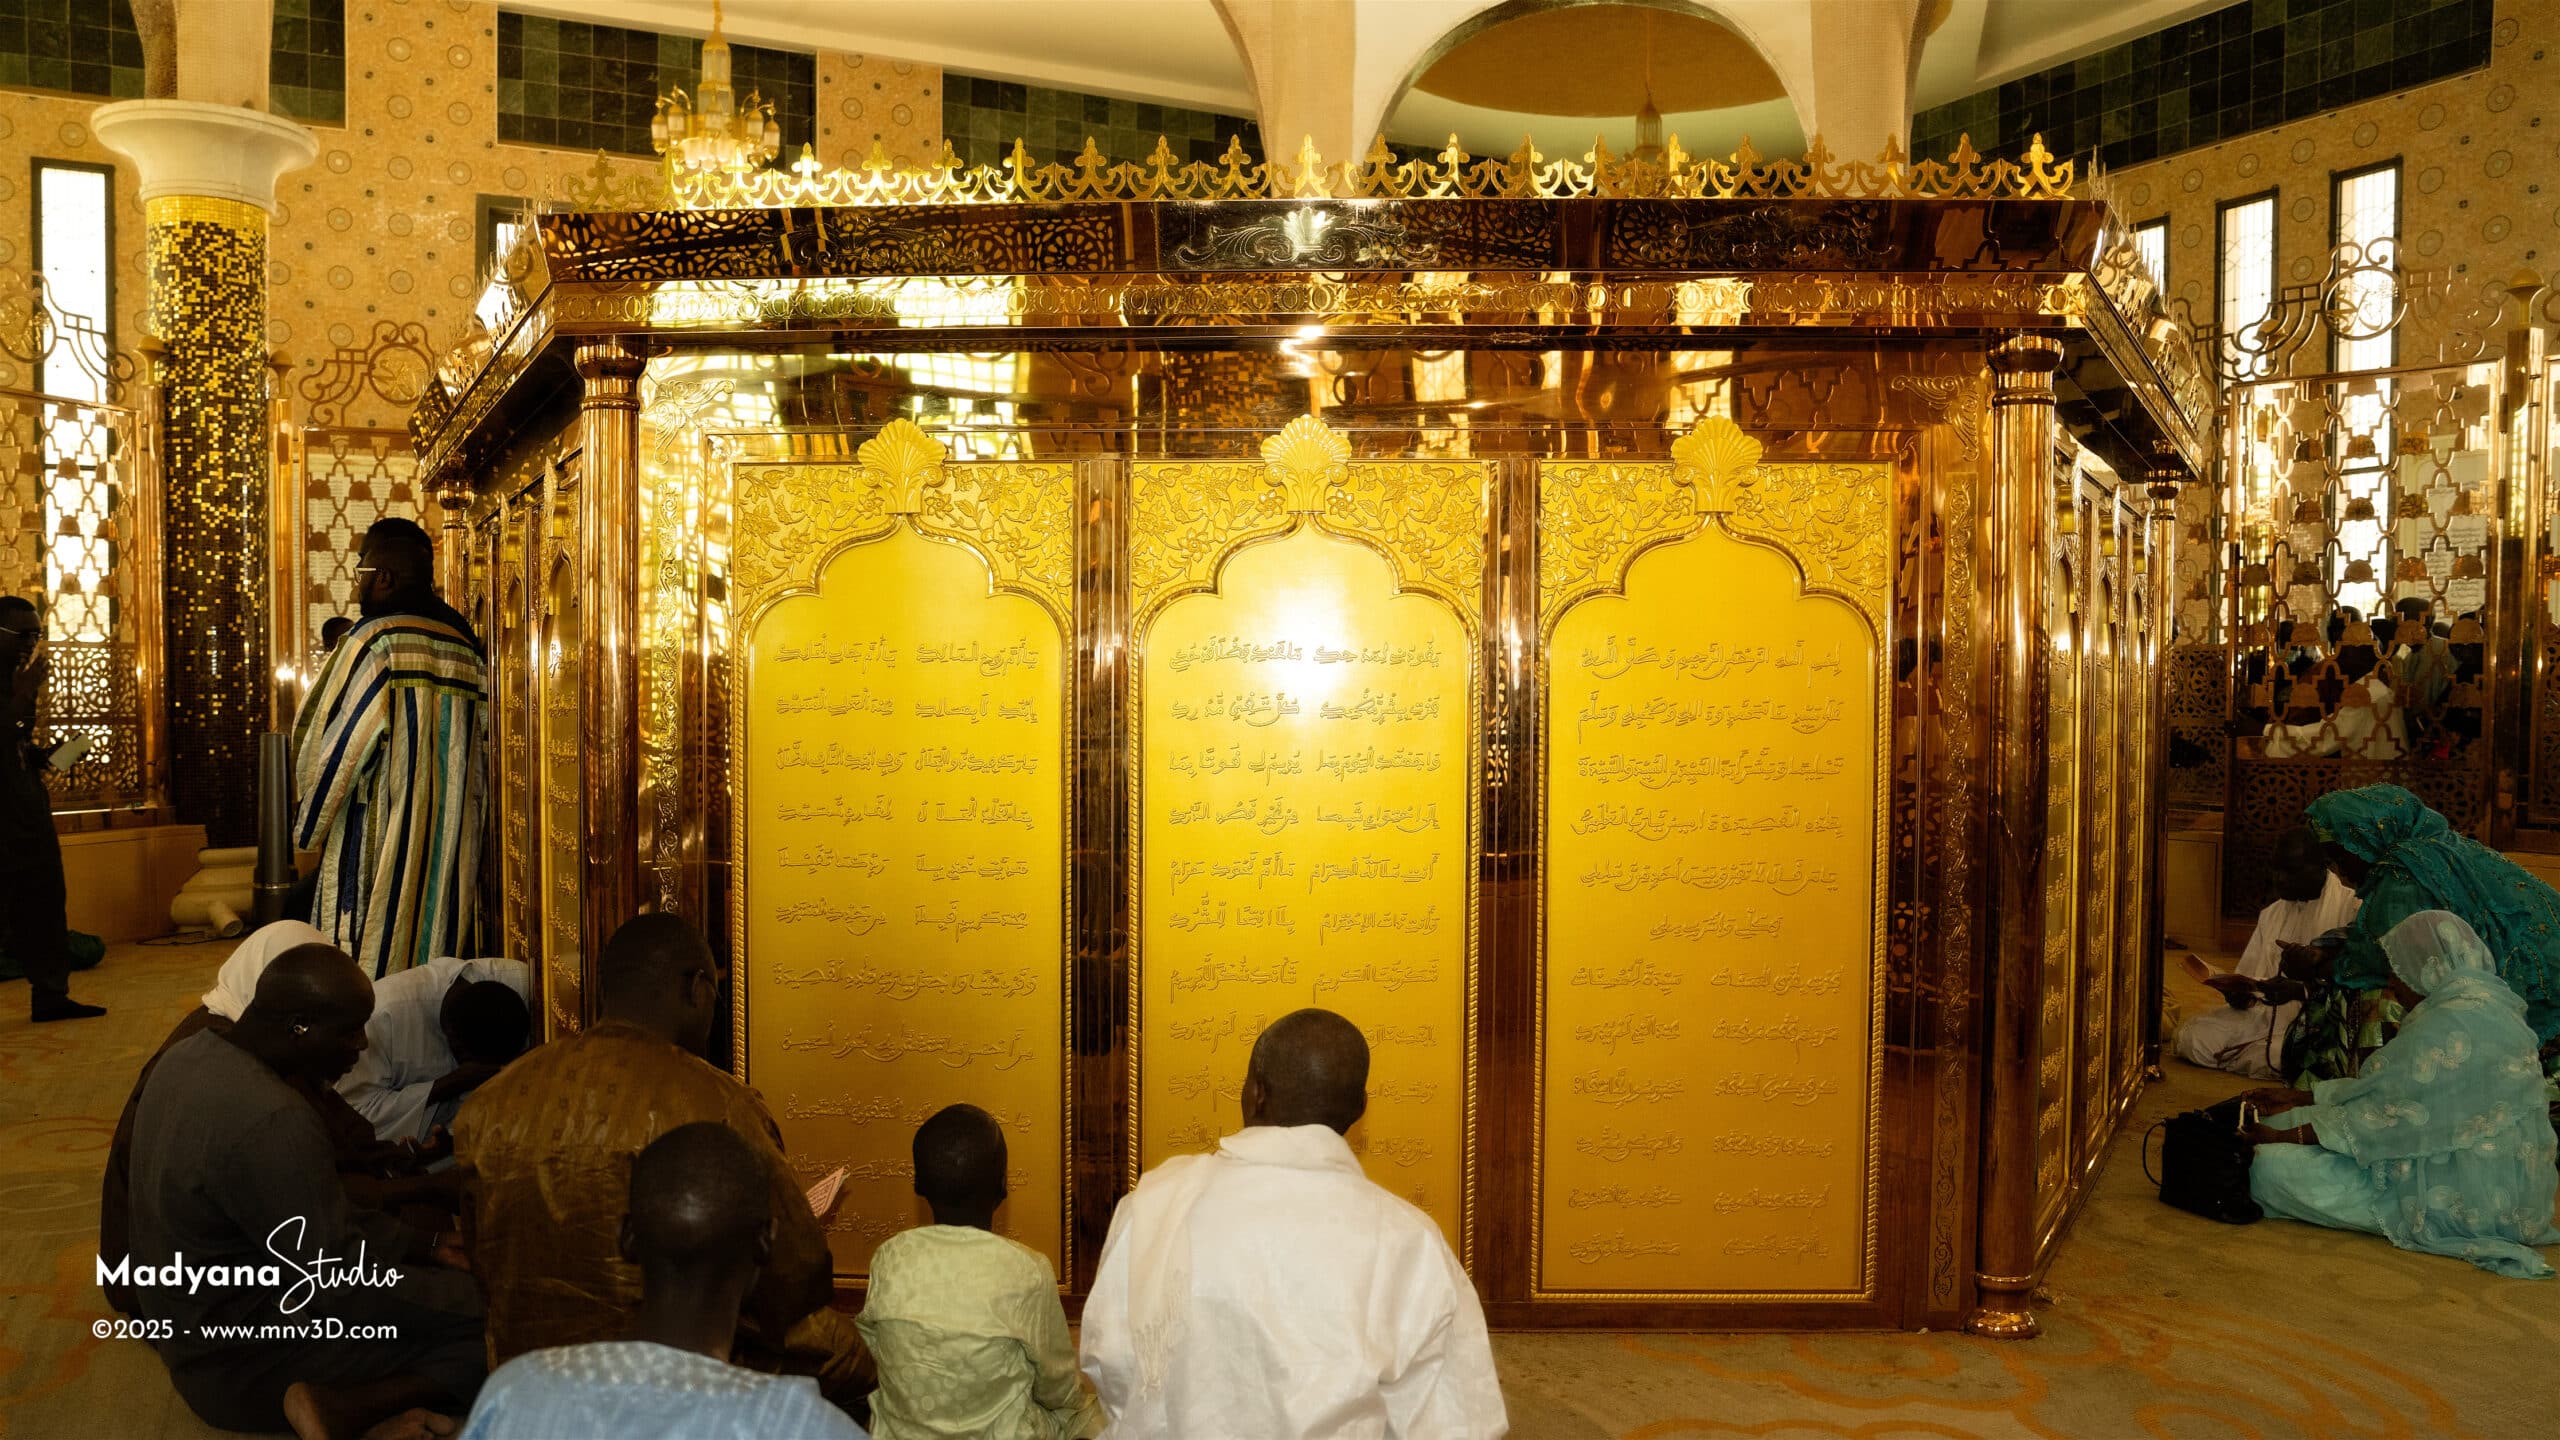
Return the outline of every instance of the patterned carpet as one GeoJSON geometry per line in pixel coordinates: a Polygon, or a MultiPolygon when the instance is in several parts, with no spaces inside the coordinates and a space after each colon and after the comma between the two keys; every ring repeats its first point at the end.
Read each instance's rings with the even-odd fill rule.
{"type": "MultiPolygon", "coordinates": [[[[1503,1335],[1495,1342],[1520,1440],[1732,1436],[1777,1440],[1921,1440],[1925,1437],[2168,1437],[2172,1440],[2370,1440],[2546,1436],[2559,1428],[2560,1357],[2560,1282],[2507,1282],[2451,1261],[2401,1253],[2380,1240],[2276,1222],[2234,1229],[2192,1219],[2155,1203],[2130,1145],[2119,1146],[2049,1282],[2044,1339],[1998,1344],[1952,1334],[1795,1336],[1503,1335]]],[[[96,1179],[116,1113],[142,1060],[207,983],[228,946],[120,947],[75,991],[113,1008],[107,1020],[34,1028],[24,1022],[24,990],[0,985],[0,1438],[217,1436],[178,1403],[147,1346],[92,1338],[90,1325],[108,1312],[94,1285],[96,1179]]],[[[2134,1126],[2230,1092],[2242,1083],[2171,1063],[2171,1079],[2146,1096],[2134,1126]]]]}

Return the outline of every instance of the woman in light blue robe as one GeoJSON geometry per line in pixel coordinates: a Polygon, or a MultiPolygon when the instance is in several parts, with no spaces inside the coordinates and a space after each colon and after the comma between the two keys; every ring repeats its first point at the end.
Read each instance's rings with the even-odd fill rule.
{"type": "Polygon", "coordinates": [[[2250,1192],[2269,1216],[2382,1234],[2402,1248],[2460,1258],[2504,1276],[2545,1278],[2554,1270],[2534,1247],[2560,1243],[2552,1220],[2560,1180],[2535,1033],[2525,1020],[2525,1002],[2499,976],[2495,959],[2471,927],[2448,911],[2432,910],[2409,916],[2380,942],[2408,1011],[2400,1031],[2351,1078],[2321,1081],[2309,1094],[2280,1088],[2256,1093],[2261,1103],[2298,1106],[2257,1126],[2250,1192]]]}

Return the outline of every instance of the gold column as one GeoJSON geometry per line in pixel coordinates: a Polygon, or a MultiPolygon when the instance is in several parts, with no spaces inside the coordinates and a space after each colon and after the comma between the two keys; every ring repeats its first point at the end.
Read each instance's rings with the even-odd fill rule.
{"type": "Polygon", "coordinates": [[[590,956],[636,911],[638,896],[638,587],[640,516],[637,503],[639,445],[638,384],[647,356],[636,344],[615,337],[580,344],[574,362],[582,381],[578,547],[580,608],[583,627],[582,711],[584,719],[583,931],[590,956]]]}
{"type": "Polygon", "coordinates": [[[272,489],[267,511],[270,580],[268,595],[272,674],[269,728],[290,734],[309,676],[302,667],[313,646],[303,618],[308,613],[304,593],[305,567],[300,563],[307,456],[299,426],[293,419],[285,385],[294,367],[280,352],[266,357],[269,376],[267,413],[272,489]]]}
{"type": "Polygon", "coordinates": [[[1976,1308],[1966,1327],[1975,1334],[2007,1338],[2031,1338],[2039,1328],[2027,1301],[2035,1279],[2036,1113],[2044,911],[2039,869],[2045,843],[2047,645],[2043,608],[2055,406],[2054,375],[2064,353],[2058,338],[2023,334],[1995,347],[1990,354],[1992,462],[1981,555],[1991,606],[1986,650],[1995,665],[1991,714],[1985,729],[1991,748],[1987,950],[1986,1123],[1983,1143],[1976,1308]]]}
{"type": "MultiPolygon", "coordinates": [[[[436,477],[428,488],[436,511],[442,516],[435,540],[438,570],[436,579],[439,593],[461,610],[469,579],[471,538],[467,513],[473,495],[467,476],[450,472],[436,477]]],[[[481,638],[484,649],[492,642],[485,634],[481,638]]]]}
{"type": "Polygon", "coordinates": [[[2146,700],[2152,713],[2148,813],[2150,830],[2144,841],[2153,879],[2145,918],[2142,1035],[2145,1081],[2164,1079],[2160,1064],[2165,923],[2165,841],[2169,803],[2167,778],[2170,735],[2167,690],[2168,661],[2176,634],[2178,610],[2176,546],[2181,531],[2179,496],[2188,473],[2179,468],[2155,468],[2147,471],[2149,543],[2146,548],[2152,627],[2148,675],[2150,690],[2146,700]]]}

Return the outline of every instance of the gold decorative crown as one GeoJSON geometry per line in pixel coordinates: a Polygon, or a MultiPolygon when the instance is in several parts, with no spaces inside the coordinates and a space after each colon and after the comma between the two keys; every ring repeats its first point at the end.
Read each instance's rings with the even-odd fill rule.
{"type": "Polygon", "coordinates": [[[1764,446],[1728,418],[1714,417],[1703,420],[1672,446],[1675,483],[1693,488],[1698,513],[1713,516],[1731,512],[1738,489],[1757,483],[1753,472],[1760,463],[1764,446]]]}
{"type": "Polygon", "coordinates": [[[857,457],[864,468],[886,489],[885,512],[895,515],[912,515],[921,509],[925,488],[943,484],[947,448],[906,418],[892,420],[877,435],[858,446],[857,457]]]}
{"type": "MultiPolygon", "coordinates": [[[[1871,160],[1842,159],[1818,135],[1808,139],[1803,159],[1764,158],[1745,136],[1730,157],[1693,156],[1671,135],[1657,154],[1615,155],[1598,137],[1581,157],[1546,155],[1527,137],[1509,157],[1479,157],[1466,151],[1454,134],[1436,156],[1400,159],[1380,135],[1359,160],[1326,162],[1306,136],[1293,157],[1257,158],[1234,136],[1216,161],[1185,161],[1164,137],[1143,160],[1113,159],[1089,136],[1071,161],[1042,163],[1020,139],[998,166],[969,166],[947,141],[932,164],[902,166],[878,139],[860,166],[824,168],[807,145],[788,168],[690,173],[668,166],[657,187],[681,209],[1159,200],[1658,197],[1665,198],[1873,198],[2069,199],[2079,179],[2076,162],[2057,158],[2036,134],[2018,159],[1985,159],[1966,136],[1947,160],[1914,158],[1895,140],[1871,160]]],[[[615,179],[601,159],[593,174],[567,198],[579,208],[635,208],[632,182],[615,179]]]]}
{"type": "Polygon", "coordinates": [[[1310,414],[1293,420],[1277,434],[1265,440],[1260,450],[1269,470],[1268,483],[1283,489],[1286,509],[1293,514],[1321,512],[1326,490],[1347,480],[1351,447],[1344,437],[1310,414]]]}

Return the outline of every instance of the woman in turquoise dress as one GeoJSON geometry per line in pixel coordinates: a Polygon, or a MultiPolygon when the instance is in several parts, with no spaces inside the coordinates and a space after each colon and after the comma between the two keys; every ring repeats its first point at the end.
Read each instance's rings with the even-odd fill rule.
{"type": "MultiPolygon", "coordinates": [[[[2354,1076],[2362,1057],[2386,1040],[2401,1018],[2386,986],[2391,971],[2379,941],[2414,913],[2441,909],[2462,918],[2494,957],[2496,972],[2523,1001],[2538,1047],[2554,1047],[2546,1065],[2560,1056],[2560,893],[2500,854],[2453,830],[2444,818],[2399,786],[2377,785],[2322,796],[2306,807],[2306,818],[2322,842],[2333,869],[2358,892],[2362,905],[2336,952],[2325,983],[2312,984],[2292,1035],[2291,1068],[2303,1081],[2354,1076]]],[[[2303,974],[2307,957],[2288,954],[2288,974],[2303,974]]]]}
{"type": "Polygon", "coordinates": [[[2444,911],[2425,911],[2404,920],[2380,942],[2407,1011],[2404,1025],[2352,1078],[2321,1081],[2309,1094],[2277,1088],[2253,1093],[2261,1104],[2293,1107],[2252,1127],[2251,1195],[2269,1216],[2381,1234],[2403,1249],[2455,1257],[2505,1276],[2546,1279],[2554,1272],[2536,1247],[2560,1243],[2552,1222],[2560,1181],[2538,1050],[2522,999],[2499,977],[2489,949],[2462,919],[2444,911]]]}

